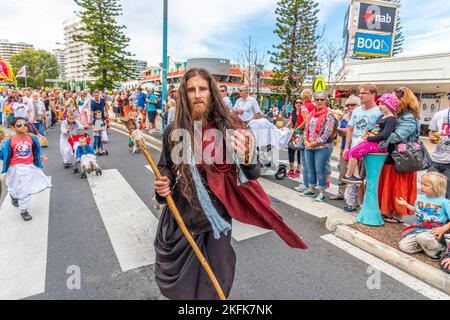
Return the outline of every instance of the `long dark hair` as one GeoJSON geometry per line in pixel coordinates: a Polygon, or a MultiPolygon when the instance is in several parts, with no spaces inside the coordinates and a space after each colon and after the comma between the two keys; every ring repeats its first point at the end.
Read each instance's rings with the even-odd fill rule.
{"type": "MultiPolygon", "coordinates": [[[[213,123],[216,129],[222,132],[224,138],[226,135],[226,129],[233,129],[242,128],[242,124],[236,116],[229,112],[229,108],[225,106],[221,97],[216,81],[210,72],[202,68],[193,68],[188,70],[182,79],[178,92],[178,97],[176,113],[171,132],[178,129],[182,129],[187,130],[192,138],[191,146],[194,151],[194,121],[191,115],[191,107],[188,99],[187,84],[189,80],[196,76],[199,76],[208,82],[210,91],[210,101],[208,117],[207,119],[209,123],[213,123]]],[[[178,165],[174,165],[174,171],[178,173],[178,181],[182,193],[188,201],[191,206],[196,209],[201,209],[196,192],[195,186],[192,179],[191,169],[189,164],[183,163],[178,165]]],[[[176,142],[169,141],[171,150],[175,146],[176,142]]]]}

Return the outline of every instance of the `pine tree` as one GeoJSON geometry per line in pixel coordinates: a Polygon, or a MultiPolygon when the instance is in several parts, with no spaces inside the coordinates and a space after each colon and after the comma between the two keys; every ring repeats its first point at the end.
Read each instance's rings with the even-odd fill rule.
{"type": "Polygon", "coordinates": [[[133,75],[133,63],[131,59],[132,55],[126,51],[130,40],[122,31],[127,27],[118,25],[117,18],[122,15],[122,7],[117,0],[74,0],[77,5],[83,9],[77,13],[84,25],[83,30],[86,35],[75,36],[74,39],[89,45],[91,49],[86,71],[91,75],[98,78],[95,87],[101,89],[106,88],[110,89],[114,88],[117,82],[129,80],[133,75]]]}
{"type": "Polygon", "coordinates": [[[294,87],[301,87],[307,77],[315,75],[315,69],[317,66],[317,44],[319,37],[316,32],[318,23],[317,15],[319,11],[317,2],[313,0],[279,0],[276,12],[277,16],[276,30],[273,32],[278,35],[280,42],[277,46],[273,46],[274,51],[269,53],[271,56],[270,62],[275,65],[276,78],[284,81],[288,100],[290,101],[294,87]]]}
{"type": "MultiPolygon", "coordinates": [[[[404,36],[402,31],[402,27],[401,20],[400,16],[398,15],[395,32],[395,39],[394,43],[393,56],[395,56],[398,54],[403,52],[404,36]]],[[[401,0],[385,0],[388,2],[397,3],[401,4],[401,0]]]]}

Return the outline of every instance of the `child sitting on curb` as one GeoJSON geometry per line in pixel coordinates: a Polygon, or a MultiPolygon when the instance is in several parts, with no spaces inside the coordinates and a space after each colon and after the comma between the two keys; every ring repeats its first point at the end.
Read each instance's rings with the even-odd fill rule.
{"type": "Polygon", "coordinates": [[[402,232],[404,239],[400,241],[399,246],[402,251],[409,254],[417,253],[423,251],[431,258],[438,260],[442,258],[447,252],[447,246],[444,235],[450,231],[450,200],[446,199],[447,178],[441,174],[435,172],[424,174],[421,183],[421,192],[424,195],[419,195],[414,207],[401,198],[397,198],[397,203],[408,207],[408,210],[416,214],[417,221],[415,225],[409,227],[402,232]]]}

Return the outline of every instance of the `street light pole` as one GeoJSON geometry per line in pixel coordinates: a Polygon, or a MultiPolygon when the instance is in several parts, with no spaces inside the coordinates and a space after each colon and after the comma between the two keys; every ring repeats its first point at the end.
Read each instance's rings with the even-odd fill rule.
{"type": "MultiPolygon", "coordinates": [[[[163,29],[163,65],[162,88],[162,100],[163,104],[168,101],[167,100],[168,96],[167,92],[168,70],[168,48],[167,50],[168,44],[168,0],[164,0],[164,6],[163,29]]],[[[162,121],[162,132],[164,132],[164,121],[162,121]]]]}

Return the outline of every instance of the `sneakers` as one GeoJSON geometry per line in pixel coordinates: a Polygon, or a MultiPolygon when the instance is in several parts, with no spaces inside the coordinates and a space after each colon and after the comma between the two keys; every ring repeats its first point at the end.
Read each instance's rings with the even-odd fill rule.
{"type": "Polygon", "coordinates": [[[300,195],[305,196],[314,196],[315,194],[316,193],[312,192],[308,189],[306,190],[300,195]]]}
{"type": "Polygon", "coordinates": [[[297,179],[300,178],[300,173],[301,172],[297,171],[293,174],[293,178],[297,179]]]}
{"type": "Polygon", "coordinates": [[[344,196],[340,195],[334,195],[336,196],[332,196],[328,199],[335,201],[339,201],[344,200],[344,196]]]}
{"type": "Polygon", "coordinates": [[[22,215],[23,220],[27,222],[32,220],[32,217],[27,210],[25,210],[21,212],[21,217],[22,215]]]}
{"type": "Polygon", "coordinates": [[[345,177],[342,181],[347,184],[356,184],[354,185],[362,184],[363,182],[361,178],[360,177],[352,176],[350,177],[345,177]]]}
{"type": "Polygon", "coordinates": [[[19,206],[18,199],[13,198],[10,194],[12,202],[12,204],[14,207],[19,208],[19,206]]]}
{"type": "Polygon", "coordinates": [[[305,188],[301,186],[296,187],[295,188],[294,187],[295,191],[302,193],[305,191],[305,188]]]}
{"type": "Polygon", "coordinates": [[[294,171],[290,170],[289,170],[286,175],[288,177],[293,178],[294,176],[294,171]]]}
{"type": "Polygon", "coordinates": [[[315,199],[316,202],[324,202],[326,198],[325,195],[324,195],[320,193],[315,199]]]}
{"type": "Polygon", "coordinates": [[[429,257],[433,260],[441,260],[448,252],[447,246],[446,246],[442,244],[441,245],[441,250],[435,255],[437,256],[429,257]]]}
{"type": "Polygon", "coordinates": [[[101,177],[102,173],[102,169],[100,167],[96,167],[98,168],[95,168],[96,175],[99,176],[100,175],[101,177]]]}

